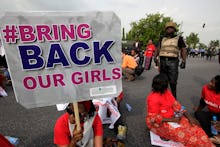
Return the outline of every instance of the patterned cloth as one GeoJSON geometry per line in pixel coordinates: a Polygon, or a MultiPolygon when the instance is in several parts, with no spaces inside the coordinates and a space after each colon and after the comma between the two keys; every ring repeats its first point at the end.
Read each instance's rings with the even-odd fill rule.
{"type": "Polygon", "coordinates": [[[162,122],[163,117],[164,118],[170,118],[174,117],[174,112],[180,110],[181,106],[174,98],[169,90],[168,90],[163,94],[152,92],[150,93],[146,100],[147,111],[146,123],[149,129],[156,134],[163,138],[173,140],[173,141],[182,143],[184,146],[191,147],[196,147],[200,146],[209,147],[213,146],[213,145],[206,134],[205,133],[200,127],[195,125],[191,125],[187,118],[183,115],[179,123],[179,127],[175,127],[171,126],[168,122],[162,122]]]}

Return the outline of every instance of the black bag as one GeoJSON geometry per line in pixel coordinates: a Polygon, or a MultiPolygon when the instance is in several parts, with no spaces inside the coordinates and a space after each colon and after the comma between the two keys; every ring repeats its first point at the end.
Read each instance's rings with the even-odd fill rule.
{"type": "Polygon", "coordinates": [[[142,65],[138,65],[135,69],[135,74],[139,76],[141,75],[144,70],[144,66],[143,68],[142,65]]]}

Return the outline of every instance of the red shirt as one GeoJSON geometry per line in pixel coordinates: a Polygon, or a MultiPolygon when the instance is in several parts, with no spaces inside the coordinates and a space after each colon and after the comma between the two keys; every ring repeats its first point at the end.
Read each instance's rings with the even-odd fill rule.
{"type": "MultiPolygon", "coordinates": [[[[54,144],[61,145],[65,145],[70,143],[71,135],[69,129],[68,113],[66,113],[64,114],[58,118],[58,119],[55,125],[54,130],[54,144]]],[[[93,127],[94,136],[103,136],[103,132],[102,123],[100,118],[97,114],[94,119],[92,127],[93,127]]]]}
{"type": "Polygon", "coordinates": [[[0,147],[13,147],[15,146],[11,144],[4,136],[0,134],[0,147]]]}
{"type": "Polygon", "coordinates": [[[145,53],[145,56],[150,57],[152,57],[154,52],[156,48],[155,48],[154,44],[151,44],[147,45],[145,53]]]}
{"type": "Polygon", "coordinates": [[[157,92],[152,92],[148,95],[147,99],[147,103],[148,113],[151,113],[161,115],[162,117],[169,118],[173,117],[174,113],[173,105],[175,101],[175,99],[170,91],[171,90],[166,90],[165,93],[161,94],[157,92]]]}
{"type": "Polygon", "coordinates": [[[201,97],[202,97],[207,105],[210,112],[216,113],[220,113],[220,94],[216,94],[216,92],[212,90],[211,91],[208,87],[208,85],[204,85],[206,86],[203,86],[202,91],[201,97]]]}

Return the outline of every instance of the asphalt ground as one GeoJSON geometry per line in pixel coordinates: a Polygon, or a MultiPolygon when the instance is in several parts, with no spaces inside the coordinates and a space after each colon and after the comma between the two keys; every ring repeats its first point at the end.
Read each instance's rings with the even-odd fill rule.
{"type": "MultiPolygon", "coordinates": [[[[26,109],[17,103],[14,95],[12,86],[7,86],[6,90],[9,96],[8,97],[0,98],[0,133],[4,135],[13,136],[19,138],[20,140],[18,147],[51,147],[55,146],[53,143],[53,129],[55,122],[58,117],[65,112],[58,112],[55,106],[41,107],[43,108],[26,109]]],[[[146,109],[146,97],[149,93],[151,89],[151,85],[153,77],[158,73],[158,70],[153,67],[153,63],[151,70],[145,72],[134,81],[130,82],[123,80],[123,84],[124,98],[120,106],[120,110],[122,115],[121,119],[124,124],[128,127],[126,140],[124,140],[126,147],[151,147],[149,132],[146,127],[145,121],[146,109]],[[130,104],[133,110],[129,112],[126,110],[125,103],[130,104]]],[[[202,86],[208,82],[209,82],[211,78],[220,73],[220,66],[217,57],[210,61],[196,57],[198,58],[188,58],[187,61],[186,69],[180,69],[177,90],[177,98],[181,104],[185,106],[188,112],[193,113],[193,107],[199,103],[200,95],[202,86]]],[[[116,137],[114,130],[109,130],[107,124],[104,127],[104,137],[116,137]]]]}

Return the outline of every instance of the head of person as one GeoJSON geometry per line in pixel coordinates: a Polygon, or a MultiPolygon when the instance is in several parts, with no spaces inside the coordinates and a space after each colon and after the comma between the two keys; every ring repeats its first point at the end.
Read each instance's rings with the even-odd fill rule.
{"type": "Polygon", "coordinates": [[[132,57],[133,56],[139,53],[138,52],[136,49],[132,49],[131,52],[132,57]]]}
{"type": "MultiPolygon", "coordinates": [[[[94,116],[94,112],[96,111],[94,106],[91,100],[86,101],[78,102],[78,107],[80,122],[82,123],[84,122],[91,117],[94,116]]],[[[71,124],[75,124],[75,118],[73,104],[71,103],[69,103],[68,107],[67,105],[66,111],[69,115],[69,120],[71,124]]]]}
{"type": "Polygon", "coordinates": [[[165,26],[166,35],[171,36],[175,34],[177,30],[177,26],[176,23],[172,22],[167,22],[165,26]]]}
{"type": "Polygon", "coordinates": [[[153,42],[151,38],[148,42],[148,45],[153,44],[153,42]]]}
{"type": "Polygon", "coordinates": [[[126,50],[124,48],[122,51],[122,56],[121,54],[123,60],[124,56],[128,54],[126,50]]]}
{"type": "Polygon", "coordinates": [[[216,76],[212,78],[210,82],[208,84],[209,89],[214,90],[218,95],[220,92],[220,75],[216,75],[216,76]]]}
{"type": "Polygon", "coordinates": [[[166,75],[162,74],[160,74],[156,75],[153,79],[152,85],[152,89],[154,92],[158,92],[162,94],[167,90],[168,86],[168,79],[166,75]]]}

